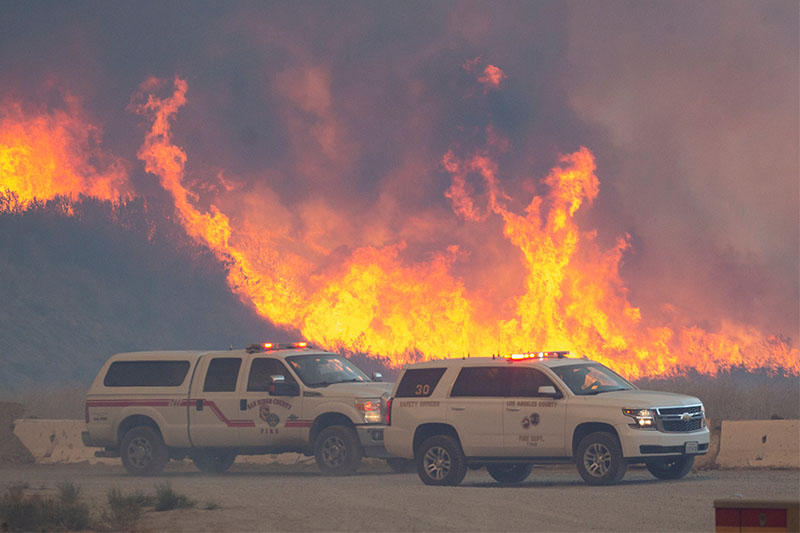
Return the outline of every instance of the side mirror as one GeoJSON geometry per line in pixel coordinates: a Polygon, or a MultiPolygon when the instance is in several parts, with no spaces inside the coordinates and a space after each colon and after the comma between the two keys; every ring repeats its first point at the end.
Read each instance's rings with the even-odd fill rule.
{"type": "Polygon", "coordinates": [[[299,396],[299,385],[294,382],[286,382],[284,375],[275,375],[271,376],[272,382],[268,389],[269,395],[272,396],[299,396]]]}
{"type": "Polygon", "coordinates": [[[552,385],[545,386],[540,386],[537,393],[541,396],[550,397],[554,399],[558,399],[562,398],[562,394],[552,385]]]}
{"type": "Polygon", "coordinates": [[[383,379],[382,373],[378,372],[373,372],[372,375],[372,381],[378,382],[382,382],[382,377],[383,379]]]}

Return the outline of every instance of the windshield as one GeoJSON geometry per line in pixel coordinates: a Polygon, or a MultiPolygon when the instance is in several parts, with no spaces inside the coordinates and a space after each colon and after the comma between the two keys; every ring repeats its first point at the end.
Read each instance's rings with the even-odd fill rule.
{"type": "Polygon", "coordinates": [[[551,369],[569,388],[575,395],[591,395],[605,392],[636,389],[633,385],[610,369],[598,363],[570,365],[555,367],[551,369]]]}
{"type": "Polygon", "coordinates": [[[371,381],[364,373],[344,357],[334,354],[311,354],[307,355],[288,356],[286,359],[305,385],[309,387],[322,387],[337,383],[352,382],[366,382],[371,381]]]}

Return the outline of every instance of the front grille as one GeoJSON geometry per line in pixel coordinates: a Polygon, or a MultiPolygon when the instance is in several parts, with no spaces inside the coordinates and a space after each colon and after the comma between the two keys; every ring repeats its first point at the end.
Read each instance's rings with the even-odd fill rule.
{"type": "Polygon", "coordinates": [[[700,430],[704,425],[702,405],[694,406],[670,407],[656,408],[656,425],[659,430],[665,432],[690,432],[700,430]]]}

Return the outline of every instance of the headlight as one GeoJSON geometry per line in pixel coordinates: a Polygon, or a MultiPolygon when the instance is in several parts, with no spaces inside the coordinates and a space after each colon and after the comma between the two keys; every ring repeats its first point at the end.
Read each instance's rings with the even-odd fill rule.
{"type": "Polygon", "coordinates": [[[382,421],[381,402],[381,398],[370,398],[368,399],[355,399],[355,406],[361,413],[366,423],[379,423],[382,421]]]}
{"type": "Polygon", "coordinates": [[[623,414],[634,419],[634,422],[631,427],[644,429],[655,428],[654,412],[650,409],[623,409],[623,414]]]}

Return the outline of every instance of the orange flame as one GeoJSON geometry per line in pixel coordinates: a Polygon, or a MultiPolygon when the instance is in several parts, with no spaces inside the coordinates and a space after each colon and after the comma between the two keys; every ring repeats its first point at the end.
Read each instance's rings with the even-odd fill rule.
{"type": "Polygon", "coordinates": [[[592,154],[585,148],[564,157],[543,181],[551,190],[546,197],[533,197],[523,216],[506,207],[508,196],[500,189],[496,164],[486,152],[462,160],[450,151],[443,158],[443,164],[454,180],[446,195],[453,201],[454,211],[468,221],[480,222],[495,214],[503,220],[503,236],[518,249],[526,274],[523,292],[499,307],[513,309],[506,315],[487,315],[480,310],[495,307],[486,293],[470,292],[452,272],[460,251],[454,246],[426,261],[407,265],[398,257],[406,243],[381,248],[363,247],[324,273],[315,273],[313,263],[303,255],[303,242],[284,236],[282,244],[270,229],[254,227],[247,219],[232,229],[231,219],[212,204],[207,214],[195,207],[181,182],[186,154],[171,143],[169,121],[185,101],[186,83],[177,78],[173,95],[161,100],[150,94],[146,103],[136,108],[151,118],[153,126],[139,154],[149,171],[159,175],[165,188],[171,192],[189,235],[213,250],[230,265],[229,284],[271,322],[299,328],[305,336],[323,344],[387,356],[397,365],[425,357],[502,353],[523,349],[567,349],[603,362],[633,378],[645,375],[676,373],[690,367],[709,374],[736,365],[799,372],[798,350],[745,326],[726,324],[724,333],[710,333],[691,327],[645,326],[639,309],[630,305],[618,269],[628,239],[619,239],[616,246],[604,252],[595,244],[595,232],[580,232],[574,214],[598,195],[599,186],[592,154]],[[469,173],[477,173],[485,182],[488,193],[486,210],[479,209],[466,184],[469,173]]]}
{"type": "Polygon", "coordinates": [[[117,202],[130,197],[126,168],[121,160],[104,153],[98,147],[100,129],[87,122],[75,108],[70,112],[62,110],[28,116],[24,114],[20,105],[15,103],[5,106],[0,114],[0,193],[4,198],[0,211],[18,210],[27,208],[34,200],[50,200],[60,196],[75,201],[81,195],[117,202]]]}
{"type": "MultiPolygon", "coordinates": [[[[138,156],[171,195],[179,218],[191,238],[212,250],[228,267],[228,285],[272,323],[298,328],[305,337],[332,348],[342,348],[387,357],[396,365],[425,358],[543,350],[567,350],[601,361],[630,377],[679,373],[690,367],[709,374],[735,366],[800,373],[799,351],[782,339],[766,336],[749,325],[725,323],[719,332],[707,332],[691,324],[651,324],[628,299],[627,289],[619,274],[620,262],[629,245],[627,236],[605,251],[596,243],[596,232],[581,230],[576,218],[600,193],[593,154],[585,148],[564,156],[543,181],[548,194],[532,197],[523,212],[514,209],[511,197],[503,190],[491,149],[506,150],[508,145],[489,131],[489,148],[464,157],[451,151],[442,156],[442,165],[452,179],[446,196],[464,225],[486,234],[497,226],[498,234],[490,238],[509,247],[505,258],[486,267],[472,266],[470,252],[455,243],[417,263],[406,258],[407,242],[398,239],[388,246],[364,246],[341,256],[310,234],[288,231],[281,208],[267,188],[247,196],[234,207],[228,197],[236,188],[220,175],[221,191],[215,198],[203,198],[185,184],[186,153],[173,142],[170,122],[186,102],[187,82],[177,77],[172,88],[156,78],[145,81],[129,106],[151,123],[138,156]],[[464,266],[481,271],[482,288],[455,273],[464,266]],[[499,273],[513,271],[515,279],[506,279],[499,273]]],[[[27,119],[14,109],[3,118],[0,140],[1,188],[18,196],[22,209],[33,200],[84,194],[114,201],[129,194],[121,164],[99,152],[92,142],[96,131],[82,119],[56,113],[27,119]],[[102,172],[86,162],[90,160],[110,161],[102,172]]]]}

